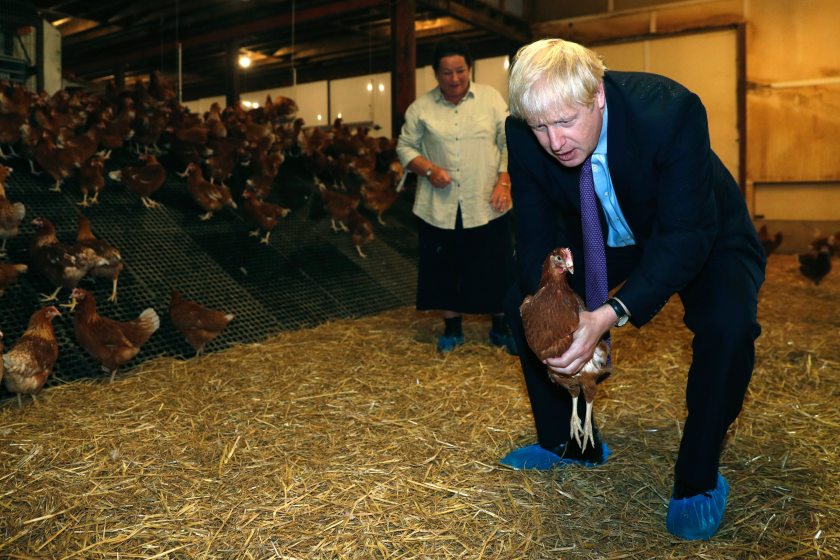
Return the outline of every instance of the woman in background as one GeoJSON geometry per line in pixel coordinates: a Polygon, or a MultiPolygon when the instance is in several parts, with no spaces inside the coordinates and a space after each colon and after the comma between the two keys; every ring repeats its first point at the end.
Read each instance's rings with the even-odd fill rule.
{"type": "Polygon", "coordinates": [[[436,343],[438,351],[447,352],[464,343],[461,314],[490,314],[492,323],[488,339],[492,345],[505,347],[509,353],[516,354],[515,343],[509,332],[503,313],[505,292],[513,281],[513,254],[510,182],[507,170],[507,152],[505,136],[506,102],[493,87],[471,82],[470,77],[473,60],[467,46],[459,41],[446,40],[436,45],[433,66],[438,86],[414,101],[407,110],[397,147],[401,164],[419,177],[413,211],[419,218],[419,260],[417,310],[441,310],[446,327],[436,343]]]}

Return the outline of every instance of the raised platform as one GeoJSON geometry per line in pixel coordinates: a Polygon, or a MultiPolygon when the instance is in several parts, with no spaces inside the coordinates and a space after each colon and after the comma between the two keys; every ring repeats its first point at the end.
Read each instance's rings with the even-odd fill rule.
{"type": "MultiPolygon", "coordinates": [[[[29,263],[28,249],[35,229],[30,222],[36,216],[45,216],[55,224],[60,241],[73,242],[81,213],[89,217],[94,234],[120,248],[126,267],[119,280],[118,304],[107,302],[111,284],[106,280],[83,280],[80,286],[94,291],[101,315],[119,320],[134,319],[145,307],[153,307],[161,317],[161,326],[129,367],[156,355],[188,357],[194,353],[168,319],[169,290],[177,287],[188,299],[237,315],[224,334],[205,348],[206,353],[235,344],[258,341],[280,331],[316,325],[329,319],[361,316],[414,303],[416,283],[416,229],[409,195],[404,194],[385,216],[387,227],[374,222],[375,239],[364,248],[368,258],[359,257],[348,234],[332,232],[328,217],[312,218],[323,214],[309,206],[321,201],[310,196],[312,186],[298,176],[279,176],[279,201],[295,209],[273,232],[268,246],[247,234],[252,227],[241,213],[227,208],[208,221],[199,221],[201,211],[189,196],[184,180],[171,173],[166,185],[152,197],[165,205],[156,209],[147,209],[123,186],[109,182],[96,206],[83,208],[77,204],[82,198],[75,181],[69,180],[61,193],[49,192],[49,178],[32,176],[25,161],[9,160],[15,170],[6,183],[7,197],[13,202],[23,202],[28,210],[19,236],[8,241],[6,263],[29,263]]],[[[47,280],[32,269],[0,299],[0,323],[7,351],[24,331],[31,313],[43,306],[38,295],[53,292],[47,280]]],[[[72,316],[67,313],[53,322],[61,350],[50,385],[74,378],[105,375],[74,340],[72,316]]],[[[130,160],[124,153],[122,161],[107,161],[107,172],[130,160]]],[[[239,200],[236,184],[241,184],[241,177],[233,177],[234,199],[239,200]]],[[[70,294],[62,292],[59,297],[65,303],[70,294]]]]}

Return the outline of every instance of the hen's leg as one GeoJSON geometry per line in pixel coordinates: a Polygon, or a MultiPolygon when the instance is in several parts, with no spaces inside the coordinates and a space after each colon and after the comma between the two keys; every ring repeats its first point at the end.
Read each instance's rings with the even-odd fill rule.
{"type": "Polygon", "coordinates": [[[570,437],[574,439],[580,447],[581,445],[581,439],[582,429],[580,420],[577,411],[578,396],[572,396],[572,410],[570,426],[570,437]]]}
{"type": "Polygon", "coordinates": [[[112,287],[112,291],[111,296],[107,300],[116,303],[117,301],[117,291],[118,277],[113,278],[112,287]]]}
{"type": "Polygon", "coordinates": [[[592,402],[587,401],[586,406],[585,419],[583,427],[583,440],[582,451],[585,451],[587,445],[587,441],[591,442],[593,449],[595,445],[592,422],[592,412],[593,406],[592,402]]]}

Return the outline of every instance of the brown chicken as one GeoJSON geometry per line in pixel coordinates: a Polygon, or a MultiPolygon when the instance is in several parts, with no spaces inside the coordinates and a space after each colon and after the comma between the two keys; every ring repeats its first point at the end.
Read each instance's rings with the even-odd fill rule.
{"type": "Polygon", "coordinates": [[[28,266],[24,264],[20,264],[0,263],[0,296],[4,295],[6,289],[18,280],[19,274],[26,273],[28,270],[28,266]]]}
{"type": "Polygon", "coordinates": [[[38,217],[31,222],[36,226],[36,232],[30,246],[30,263],[33,268],[47,278],[57,289],[50,295],[42,295],[42,301],[55,301],[62,287],[71,291],[93,266],[103,266],[107,264],[106,260],[100,257],[90,248],[78,248],[64,244],[58,240],[54,226],[48,218],[38,217]]]}
{"type": "Polygon", "coordinates": [[[169,308],[169,312],[172,323],[179,332],[184,335],[187,341],[196,351],[196,356],[200,355],[207,343],[217,338],[234,318],[233,314],[206,308],[196,302],[184,299],[178,290],[172,290],[169,308]]]}
{"type": "Polygon", "coordinates": [[[159,203],[150,198],[165,182],[167,175],[164,166],[152,155],[141,155],[140,159],[145,161],[144,166],[126,166],[121,169],[110,172],[109,177],[113,180],[122,182],[128,189],[139,196],[142,203],[146,208],[158,208],[159,203]]]}
{"type": "Polygon", "coordinates": [[[104,124],[99,123],[89,128],[85,133],[75,136],[70,136],[63,139],[63,145],[76,151],[80,162],[84,163],[93,156],[98,150],[102,134],[104,133],[105,128],[104,124]]]}
{"type": "Polygon", "coordinates": [[[758,235],[766,256],[768,256],[776,250],[781,245],[783,238],[782,232],[776,232],[774,236],[770,235],[766,224],[763,224],[759,230],[758,235]]]}
{"type": "Polygon", "coordinates": [[[289,214],[290,210],[273,203],[265,201],[257,197],[255,193],[249,190],[245,190],[242,195],[243,199],[243,210],[250,221],[259,227],[248,234],[253,237],[258,237],[261,231],[265,232],[264,236],[260,239],[260,243],[265,244],[269,244],[269,240],[271,233],[276,227],[280,219],[284,218],[289,214]]]}
{"type": "MultiPolygon", "coordinates": [[[[571,251],[567,248],[557,248],[552,251],[544,262],[539,288],[534,295],[525,297],[520,308],[527,343],[540,360],[561,356],[570,346],[579,322],[579,313],[585,309],[583,301],[569,286],[566,274],[574,271],[571,251]]],[[[594,437],[592,421],[592,403],[595,397],[597,384],[609,375],[608,363],[609,349],[603,341],[596,348],[593,358],[573,375],[565,375],[548,370],[548,374],[553,382],[566,388],[572,397],[572,413],[570,425],[570,434],[585,451],[588,441],[594,445],[594,437]],[[585,421],[582,427],[577,412],[578,397],[582,389],[586,403],[585,421]]]]}
{"type": "Polygon", "coordinates": [[[27,116],[13,113],[8,114],[0,112],[0,159],[6,160],[10,157],[19,155],[14,150],[13,146],[21,139],[21,132],[20,127],[25,123],[27,116]],[[6,146],[10,153],[6,154],[3,149],[3,146],[6,146]]]}
{"type": "Polygon", "coordinates": [[[397,162],[392,162],[385,173],[380,172],[375,169],[362,174],[365,180],[365,184],[361,190],[362,200],[364,207],[376,213],[378,222],[382,225],[386,225],[381,215],[394,204],[400,192],[399,187],[403,172],[402,166],[397,162]]]}
{"type": "Polygon", "coordinates": [[[6,387],[9,391],[17,394],[18,402],[22,406],[20,394],[29,394],[36,400],[35,394],[41,390],[49,377],[58,358],[59,349],[52,323],[53,318],[61,314],[55,306],[49,306],[35,312],[30,318],[27,329],[7,353],[3,354],[4,382],[6,387]]]}
{"type": "Polygon", "coordinates": [[[20,202],[12,203],[6,198],[5,183],[8,176],[12,173],[12,168],[0,165],[0,238],[2,238],[2,245],[0,245],[0,256],[6,256],[6,244],[8,239],[19,235],[19,225],[25,215],[25,206],[20,202]]]}
{"type": "Polygon", "coordinates": [[[349,231],[351,235],[351,239],[360,257],[365,258],[367,255],[362,251],[362,247],[374,239],[374,235],[372,222],[365,216],[355,209],[352,209],[347,216],[347,223],[349,231]]]}
{"type": "Polygon", "coordinates": [[[89,219],[80,215],[75,250],[89,249],[106,262],[99,261],[90,268],[89,275],[95,278],[109,278],[112,283],[112,292],[107,301],[117,302],[117,288],[119,276],[124,267],[120,252],[117,248],[105,241],[96,237],[92,232],[89,219]]]}
{"type": "Polygon", "coordinates": [[[814,250],[804,253],[798,254],[797,259],[799,263],[799,271],[817,286],[831,270],[832,266],[831,259],[831,250],[829,245],[822,245],[818,250],[814,250]]]}
{"type": "Polygon", "coordinates": [[[54,187],[50,189],[51,191],[60,192],[63,181],[67,178],[72,176],[81,165],[81,160],[77,151],[71,148],[57,146],[49,132],[45,130],[42,132],[40,142],[34,147],[34,158],[41,168],[45,170],[55,182],[54,187]]]}
{"type": "Polygon", "coordinates": [[[76,287],[72,293],[72,297],[79,304],[74,314],[74,329],[76,341],[110,374],[110,381],[113,382],[118,368],[125,364],[135,357],[154,332],[158,330],[160,323],[158,314],[151,308],[147,308],[133,321],[122,322],[100,316],[97,312],[95,297],[90,292],[76,287]]]}
{"type": "Polygon", "coordinates": [[[231,196],[230,190],[226,187],[222,185],[216,185],[204,179],[201,168],[197,163],[190,163],[187,167],[187,171],[188,175],[187,182],[188,189],[192,197],[201,208],[205,210],[204,214],[200,215],[200,220],[209,220],[215,212],[219,211],[222,207],[226,205],[236,209],[237,207],[231,196]]]}
{"type": "Polygon", "coordinates": [[[105,188],[104,169],[104,160],[102,156],[94,155],[84,162],[81,166],[78,172],[79,185],[83,195],[83,200],[77,204],[81,206],[86,207],[97,203],[100,193],[105,188]],[[93,192],[93,196],[89,198],[90,192],[93,192]]]}
{"type": "Polygon", "coordinates": [[[346,223],[351,213],[357,209],[360,201],[360,195],[343,193],[329,188],[321,181],[317,182],[321,194],[324,208],[331,217],[331,226],[334,231],[350,231],[346,223]]]}

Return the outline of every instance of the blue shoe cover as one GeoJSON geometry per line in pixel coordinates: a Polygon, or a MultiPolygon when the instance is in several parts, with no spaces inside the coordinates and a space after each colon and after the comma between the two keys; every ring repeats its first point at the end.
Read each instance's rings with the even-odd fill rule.
{"type": "Polygon", "coordinates": [[[464,344],[464,336],[448,336],[442,335],[438,338],[437,345],[437,350],[442,353],[446,353],[452,351],[456,347],[464,344]]]}
{"type": "Polygon", "coordinates": [[[687,498],[679,499],[671,498],[666,519],[666,528],[672,534],[685,540],[708,540],[718,531],[723,517],[729,492],[729,485],[723,476],[718,473],[716,489],[687,498]]]}
{"type": "Polygon", "coordinates": [[[499,461],[501,464],[517,470],[548,470],[555,466],[560,466],[570,464],[579,464],[584,466],[591,467],[603,464],[611,453],[606,443],[602,441],[602,459],[598,462],[589,461],[582,459],[564,458],[542,447],[538,444],[534,444],[515,449],[499,461]]]}
{"type": "Polygon", "coordinates": [[[491,329],[489,332],[489,343],[494,346],[505,347],[506,351],[511,355],[518,355],[516,343],[512,335],[503,333],[491,329]]]}

